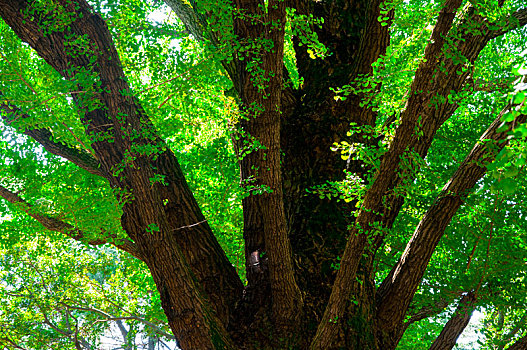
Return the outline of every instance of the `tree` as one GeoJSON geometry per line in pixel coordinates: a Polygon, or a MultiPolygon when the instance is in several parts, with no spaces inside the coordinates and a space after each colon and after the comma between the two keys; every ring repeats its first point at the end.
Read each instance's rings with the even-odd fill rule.
{"type": "Polygon", "coordinates": [[[134,266],[134,259],[121,259],[118,267],[114,262],[119,258],[114,250],[94,252],[77,245],[75,255],[68,251],[70,244],[61,246],[44,237],[39,244],[25,244],[19,241],[2,260],[2,280],[4,284],[2,292],[2,305],[0,309],[0,343],[4,348],[61,349],[86,349],[101,348],[100,344],[107,348],[109,343],[124,349],[161,349],[171,341],[173,349],[174,336],[165,332],[158,324],[163,324],[162,311],[157,298],[153,304],[148,303],[148,296],[155,287],[134,266]],[[126,275],[117,271],[117,269],[128,271],[126,275]]]}
{"type": "MultiPolygon", "coordinates": [[[[477,305],[503,305],[526,290],[524,272],[526,225],[520,220],[525,212],[520,202],[527,188],[524,179],[526,120],[525,93],[516,91],[511,98],[502,96],[513,87],[512,65],[522,62],[527,12],[520,1],[468,2],[449,0],[439,2],[321,1],[237,1],[230,3],[166,0],[184,24],[177,40],[162,46],[159,42],[173,34],[174,27],[152,26],[146,21],[136,22],[147,4],[135,1],[87,2],[83,0],[0,0],[0,15],[3,19],[1,115],[8,134],[26,135],[4,137],[1,196],[10,203],[11,213],[25,213],[47,229],[91,245],[110,244],[145,263],[157,288],[168,324],[183,349],[294,348],[327,349],[394,349],[413,323],[436,315],[447,306],[458,301],[460,305],[431,348],[451,349],[477,305]],[[233,154],[224,143],[213,145],[225,163],[235,155],[239,163],[242,194],[245,286],[231,261],[236,249],[223,249],[199,206],[175,154],[171,138],[179,131],[168,106],[189,124],[204,109],[219,109],[222,104],[232,111],[223,125],[231,128],[233,154]],[[206,87],[211,101],[192,101],[193,110],[185,106],[195,91],[206,87]],[[196,56],[209,65],[199,69],[199,79],[177,80],[195,68],[196,56]],[[450,243],[464,256],[450,261],[443,254],[450,243]],[[454,285],[437,271],[464,271],[454,285]],[[453,135],[471,146],[444,141],[453,135]],[[182,64],[180,75],[171,75],[174,63],[182,64]],[[460,145],[448,156],[441,150],[460,145]],[[151,85],[145,85],[145,74],[153,77],[151,85]],[[31,138],[44,148],[36,151],[31,138]],[[507,260],[506,270],[495,262],[507,260]],[[37,186],[51,177],[54,183],[37,186]],[[106,220],[92,220],[104,213],[106,220]]],[[[509,341],[521,337],[519,329],[509,341]]],[[[202,207],[211,204],[201,198],[202,207]]]]}

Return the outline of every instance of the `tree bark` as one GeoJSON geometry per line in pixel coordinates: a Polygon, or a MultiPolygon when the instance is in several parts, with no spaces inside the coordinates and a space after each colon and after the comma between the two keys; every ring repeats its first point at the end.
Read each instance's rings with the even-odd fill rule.
{"type": "MultiPolygon", "coordinates": [[[[41,128],[32,128],[30,129],[22,130],[22,133],[32,138],[39,143],[49,152],[64,158],[70,161],[85,170],[94,175],[103,177],[98,161],[91,156],[88,152],[69,147],[61,143],[55,142],[52,139],[52,134],[50,130],[41,128]]],[[[0,103],[0,111],[3,112],[1,116],[4,121],[9,125],[16,127],[17,122],[28,119],[29,115],[25,114],[17,107],[9,103],[0,103]]],[[[0,96],[4,95],[0,90],[0,96]]]]}
{"type": "Polygon", "coordinates": [[[526,350],[527,348],[527,335],[524,336],[520,338],[514,343],[509,347],[508,346],[507,350],[526,350]]]}
{"type": "Polygon", "coordinates": [[[381,26],[377,19],[380,11],[378,1],[331,2],[331,3],[300,1],[294,5],[300,15],[316,13],[325,19],[321,27],[313,26],[319,40],[330,52],[324,59],[311,59],[304,47],[294,38],[294,45],[300,75],[305,79],[302,87],[294,93],[292,103],[284,110],[281,143],[284,153],[283,159],[284,197],[289,234],[293,250],[297,282],[305,293],[306,317],[310,334],[315,331],[329,297],[339,260],[345,245],[349,225],[353,219],[354,203],[346,203],[336,196],[320,197],[313,189],[328,182],[345,180],[344,168],[363,174],[367,171],[361,165],[343,160],[338,153],[331,150],[334,143],[346,140],[350,142],[365,142],[361,139],[352,140],[346,135],[352,122],[358,125],[375,125],[376,113],[360,104],[363,96],[350,96],[346,101],[335,101],[331,87],[340,86],[353,82],[358,75],[372,74],[371,64],[384,54],[389,41],[388,26],[381,26]]]}
{"type": "MultiPolygon", "coordinates": [[[[387,153],[383,158],[372,184],[365,195],[362,205],[352,226],[349,239],[342,257],[340,267],[323,317],[311,346],[312,349],[335,349],[340,347],[339,334],[346,321],[343,316],[352,290],[352,282],[355,278],[359,263],[368,240],[368,235],[376,235],[375,222],[379,222],[383,209],[383,197],[392,189],[390,185],[398,175],[397,171],[401,158],[407,147],[415,137],[414,132],[418,119],[419,113],[411,113],[407,108],[407,113],[403,112],[400,125],[387,153]]],[[[430,61],[439,56],[446,36],[451,27],[457,9],[462,2],[458,0],[447,1],[441,12],[436,25],[432,33],[431,42],[426,48],[424,57],[426,61],[419,67],[411,90],[420,90],[418,84],[427,83],[433,73],[433,68],[428,66],[430,61]]],[[[412,106],[411,100],[420,95],[412,95],[407,105],[412,106]]],[[[420,96],[421,101],[424,96],[420,96]]]]}
{"type": "Polygon", "coordinates": [[[21,39],[33,47],[39,55],[68,80],[76,80],[80,71],[93,72],[94,76],[90,77],[93,91],[90,95],[91,102],[74,95],[74,100],[84,113],[81,117],[104,175],[118,194],[118,200],[124,202],[122,225],[129,236],[137,245],[141,255],[149,268],[160,293],[163,306],[171,327],[184,348],[212,349],[223,346],[228,348],[233,347],[225,330],[237,299],[241,296],[242,284],[210,230],[188,186],[173,154],[160,139],[135,98],[131,97],[130,90],[120,64],[119,58],[106,25],[100,16],[96,15],[85,1],[60,1],[59,5],[74,16],[74,20],[64,32],[57,31],[43,32],[49,29],[38,22],[38,18],[47,18],[51,15],[41,8],[39,16],[29,17],[28,2],[20,1],[0,1],[0,15],[21,39]],[[76,38],[83,35],[89,39],[90,54],[73,54],[69,52],[68,37],[76,38]],[[164,176],[164,184],[151,182],[157,173],[164,176]],[[141,151],[142,147],[153,147],[156,151],[152,155],[141,151]],[[99,105],[93,105],[93,101],[98,101],[99,105]],[[99,80],[101,89],[96,86],[99,80]]]}
{"type": "MultiPolygon", "coordinates": [[[[397,344],[393,344],[394,336],[420,283],[434,250],[448,225],[470,191],[478,180],[482,178],[486,171],[485,164],[494,160],[497,153],[491,151],[485,141],[490,140],[498,152],[506,145],[507,131],[501,132],[496,131],[501,124],[501,118],[509,109],[504,109],[481,137],[479,141],[465,159],[462,164],[443,189],[442,193],[423,217],[406,248],[402,256],[377,291],[377,317],[380,321],[381,328],[380,332],[386,335],[384,349],[394,349],[397,344]]],[[[527,115],[521,115],[516,119],[519,123],[526,121],[527,115]]]]}
{"type": "Polygon", "coordinates": [[[247,291],[253,293],[250,297],[255,305],[260,304],[259,309],[269,304],[277,340],[282,337],[285,343],[294,343],[303,311],[303,303],[301,294],[294,278],[290,243],[287,234],[283,201],[280,144],[281,92],[283,61],[284,33],[286,10],[284,1],[270,1],[267,6],[263,1],[258,2],[241,0],[236,2],[236,7],[241,15],[235,17],[234,31],[243,44],[242,49],[237,52],[238,64],[238,79],[240,86],[238,93],[242,102],[241,130],[244,143],[240,163],[242,183],[248,193],[242,202],[244,213],[244,232],[248,286],[247,291]],[[260,292],[270,290],[270,296],[260,292]]]}
{"type": "MultiPolygon", "coordinates": [[[[56,0],[60,7],[74,16],[63,32],[44,27],[39,19],[53,20],[53,13],[26,0],[0,0],[0,15],[14,32],[65,78],[79,83],[89,94],[73,97],[93,146],[94,156],[53,142],[47,129],[21,130],[52,153],[64,157],[93,174],[107,178],[123,207],[122,224],[130,240],[116,246],[142,259],[149,268],[161,296],[162,305],[172,329],[184,349],[256,348],[369,349],[394,350],[405,329],[404,319],[412,299],[441,236],[471,188],[486,172],[480,161],[490,161],[495,156],[481,144],[476,145],[420,223],[401,258],[376,292],[373,265],[376,251],[383,243],[382,229],[392,225],[405,199],[393,191],[404,181],[411,181],[415,174],[401,166],[401,160],[413,154],[425,158],[437,130],[458,109],[448,94],[462,91],[470,73],[465,65],[474,63],[487,41],[527,21],[527,10],[517,11],[508,25],[495,30],[471,8],[456,26],[452,23],[462,0],[445,0],[412,85],[394,137],[375,174],[359,210],[334,198],[318,198],[312,188],[345,179],[344,168],[366,180],[370,170],[358,162],[346,162],[330,150],[333,143],[343,141],[369,143],[363,136],[346,136],[351,122],[361,126],[375,126],[377,114],[364,104],[365,95],[350,95],[346,101],[336,101],[330,88],[342,86],[372,72],[372,64],[385,53],[389,42],[389,26],[382,26],[378,19],[382,12],[379,0],[319,1],[298,0],[288,4],[300,15],[316,14],[324,19],[323,24],[311,28],[330,53],[325,59],[311,59],[297,35],[293,39],[299,73],[305,81],[297,91],[286,86],[283,59],[286,1],[235,0],[234,31],[241,45],[233,61],[223,63],[238,92],[243,113],[240,121],[243,157],[240,162],[242,180],[250,195],[243,199],[245,251],[248,284],[245,289],[214,237],[187,184],[175,156],[161,139],[128,86],[109,32],[102,18],[94,13],[85,0],[56,0]],[[69,38],[87,38],[90,53],[72,54],[69,38]],[[460,64],[446,58],[450,51],[452,44],[467,61],[460,64]],[[82,72],[92,72],[87,81],[78,81],[82,72]],[[476,26],[482,35],[472,35],[476,26]],[[163,176],[164,182],[151,180],[163,176]]],[[[193,1],[168,0],[195,37],[219,45],[193,1]]],[[[0,196],[25,207],[27,212],[46,227],[83,240],[85,235],[68,224],[33,212],[19,196],[0,186],[0,196]]],[[[471,303],[461,302],[462,312],[454,314],[432,349],[448,348],[466,323],[471,303]]],[[[507,133],[496,133],[499,117],[483,135],[481,140],[504,141],[507,133]]],[[[5,102],[0,109],[23,118],[17,107],[5,102]]],[[[526,121],[523,114],[516,121],[526,121]]],[[[521,340],[509,349],[523,344],[521,340]]]]}
{"type": "Polygon", "coordinates": [[[459,337],[470,321],[473,312],[475,308],[476,297],[474,293],[470,292],[462,297],[457,308],[452,316],[446,324],[441,332],[429,349],[430,350],[451,350],[455,345],[459,337]]]}

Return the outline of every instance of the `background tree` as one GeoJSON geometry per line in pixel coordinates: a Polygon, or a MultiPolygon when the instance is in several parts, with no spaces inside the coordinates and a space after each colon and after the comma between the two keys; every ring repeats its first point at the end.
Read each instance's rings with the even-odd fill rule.
{"type": "MultiPolygon", "coordinates": [[[[450,306],[450,320],[428,338],[432,348],[451,349],[476,308],[509,314],[518,321],[504,338],[497,331],[487,339],[521,348],[526,327],[516,313],[525,305],[525,227],[523,206],[526,122],[524,83],[518,64],[524,63],[526,10],[520,1],[464,2],[460,0],[400,2],[360,1],[317,2],[239,1],[232,3],[166,1],[182,22],[153,23],[147,15],[162,8],[157,2],[123,1],[0,1],[1,49],[2,182],[0,193],[7,203],[2,244],[6,261],[17,255],[14,241],[30,248],[31,240],[61,242],[50,230],[95,247],[108,243],[145,264],[130,263],[136,271],[149,271],[169,326],[183,349],[288,348],[335,349],[344,348],[393,349],[421,333],[415,326],[450,306]],[[237,186],[236,161],[239,165],[241,189],[237,186]]],[[[75,346],[89,346],[103,330],[75,331],[67,312],[75,305],[93,312],[96,306],[70,304],[60,296],[50,296],[44,306],[25,283],[4,273],[11,302],[25,298],[54,335],[66,329],[75,346]]],[[[32,346],[15,325],[3,340],[7,347],[32,346]]],[[[141,320],[167,336],[153,314],[141,320]]],[[[39,264],[22,264],[34,273],[42,270],[39,264]]],[[[37,284],[45,288],[48,279],[42,277],[37,284]]],[[[43,251],[32,255],[46,261],[43,251]]],[[[83,315],[82,322],[100,314],[83,315]]]]}

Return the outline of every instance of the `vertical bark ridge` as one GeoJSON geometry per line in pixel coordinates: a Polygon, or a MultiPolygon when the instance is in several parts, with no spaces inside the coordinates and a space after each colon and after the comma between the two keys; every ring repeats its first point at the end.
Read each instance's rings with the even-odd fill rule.
{"type": "Polygon", "coordinates": [[[251,148],[243,157],[240,162],[243,184],[249,193],[242,202],[244,213],[244,237],[246,241],[246,262],[249,282],[254,290],[259,288],[255,283],[261,284],[264,289],[267,269],[272,299],[271,303],[272,317],[276,326],[277,338],[283,338],[286,343],[294,339],[302,313],[303,303],[301,294],[294,277],[290,242],[287,234],[283,200],[280,141],[281,98],[283,67],[284,33],[286,14],[285,1],[269,1],[266,12],[264,1],[258,2],[241,0],[236,2],[236,7],[239,14],[235,19],[235,32],[247,50],[238,52],[239,63],[238,74],[242,89],[238,92],[242,101],[244,114],[240,123],[245,134],[245,146],[251,148]],[[262,71],[255,71],[254,63],[259,63],[262,71]]]}

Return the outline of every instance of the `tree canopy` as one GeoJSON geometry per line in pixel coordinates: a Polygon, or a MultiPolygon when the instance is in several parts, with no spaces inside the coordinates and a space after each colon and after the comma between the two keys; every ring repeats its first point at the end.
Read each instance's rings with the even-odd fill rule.
{"type": "Polygon", "coordinates": [[[176,343],[183,349],[453,349],[476,309],[483,318],[476,326],[479,349],[527,349],[527,227],[525,198],[527,194],[527,7],[523,0],[386,0],[209,1],[205,0],[0,0],[0,344],[3,349],[99,349],[112,341],[125,350],[173,348],[176,343]]]}

